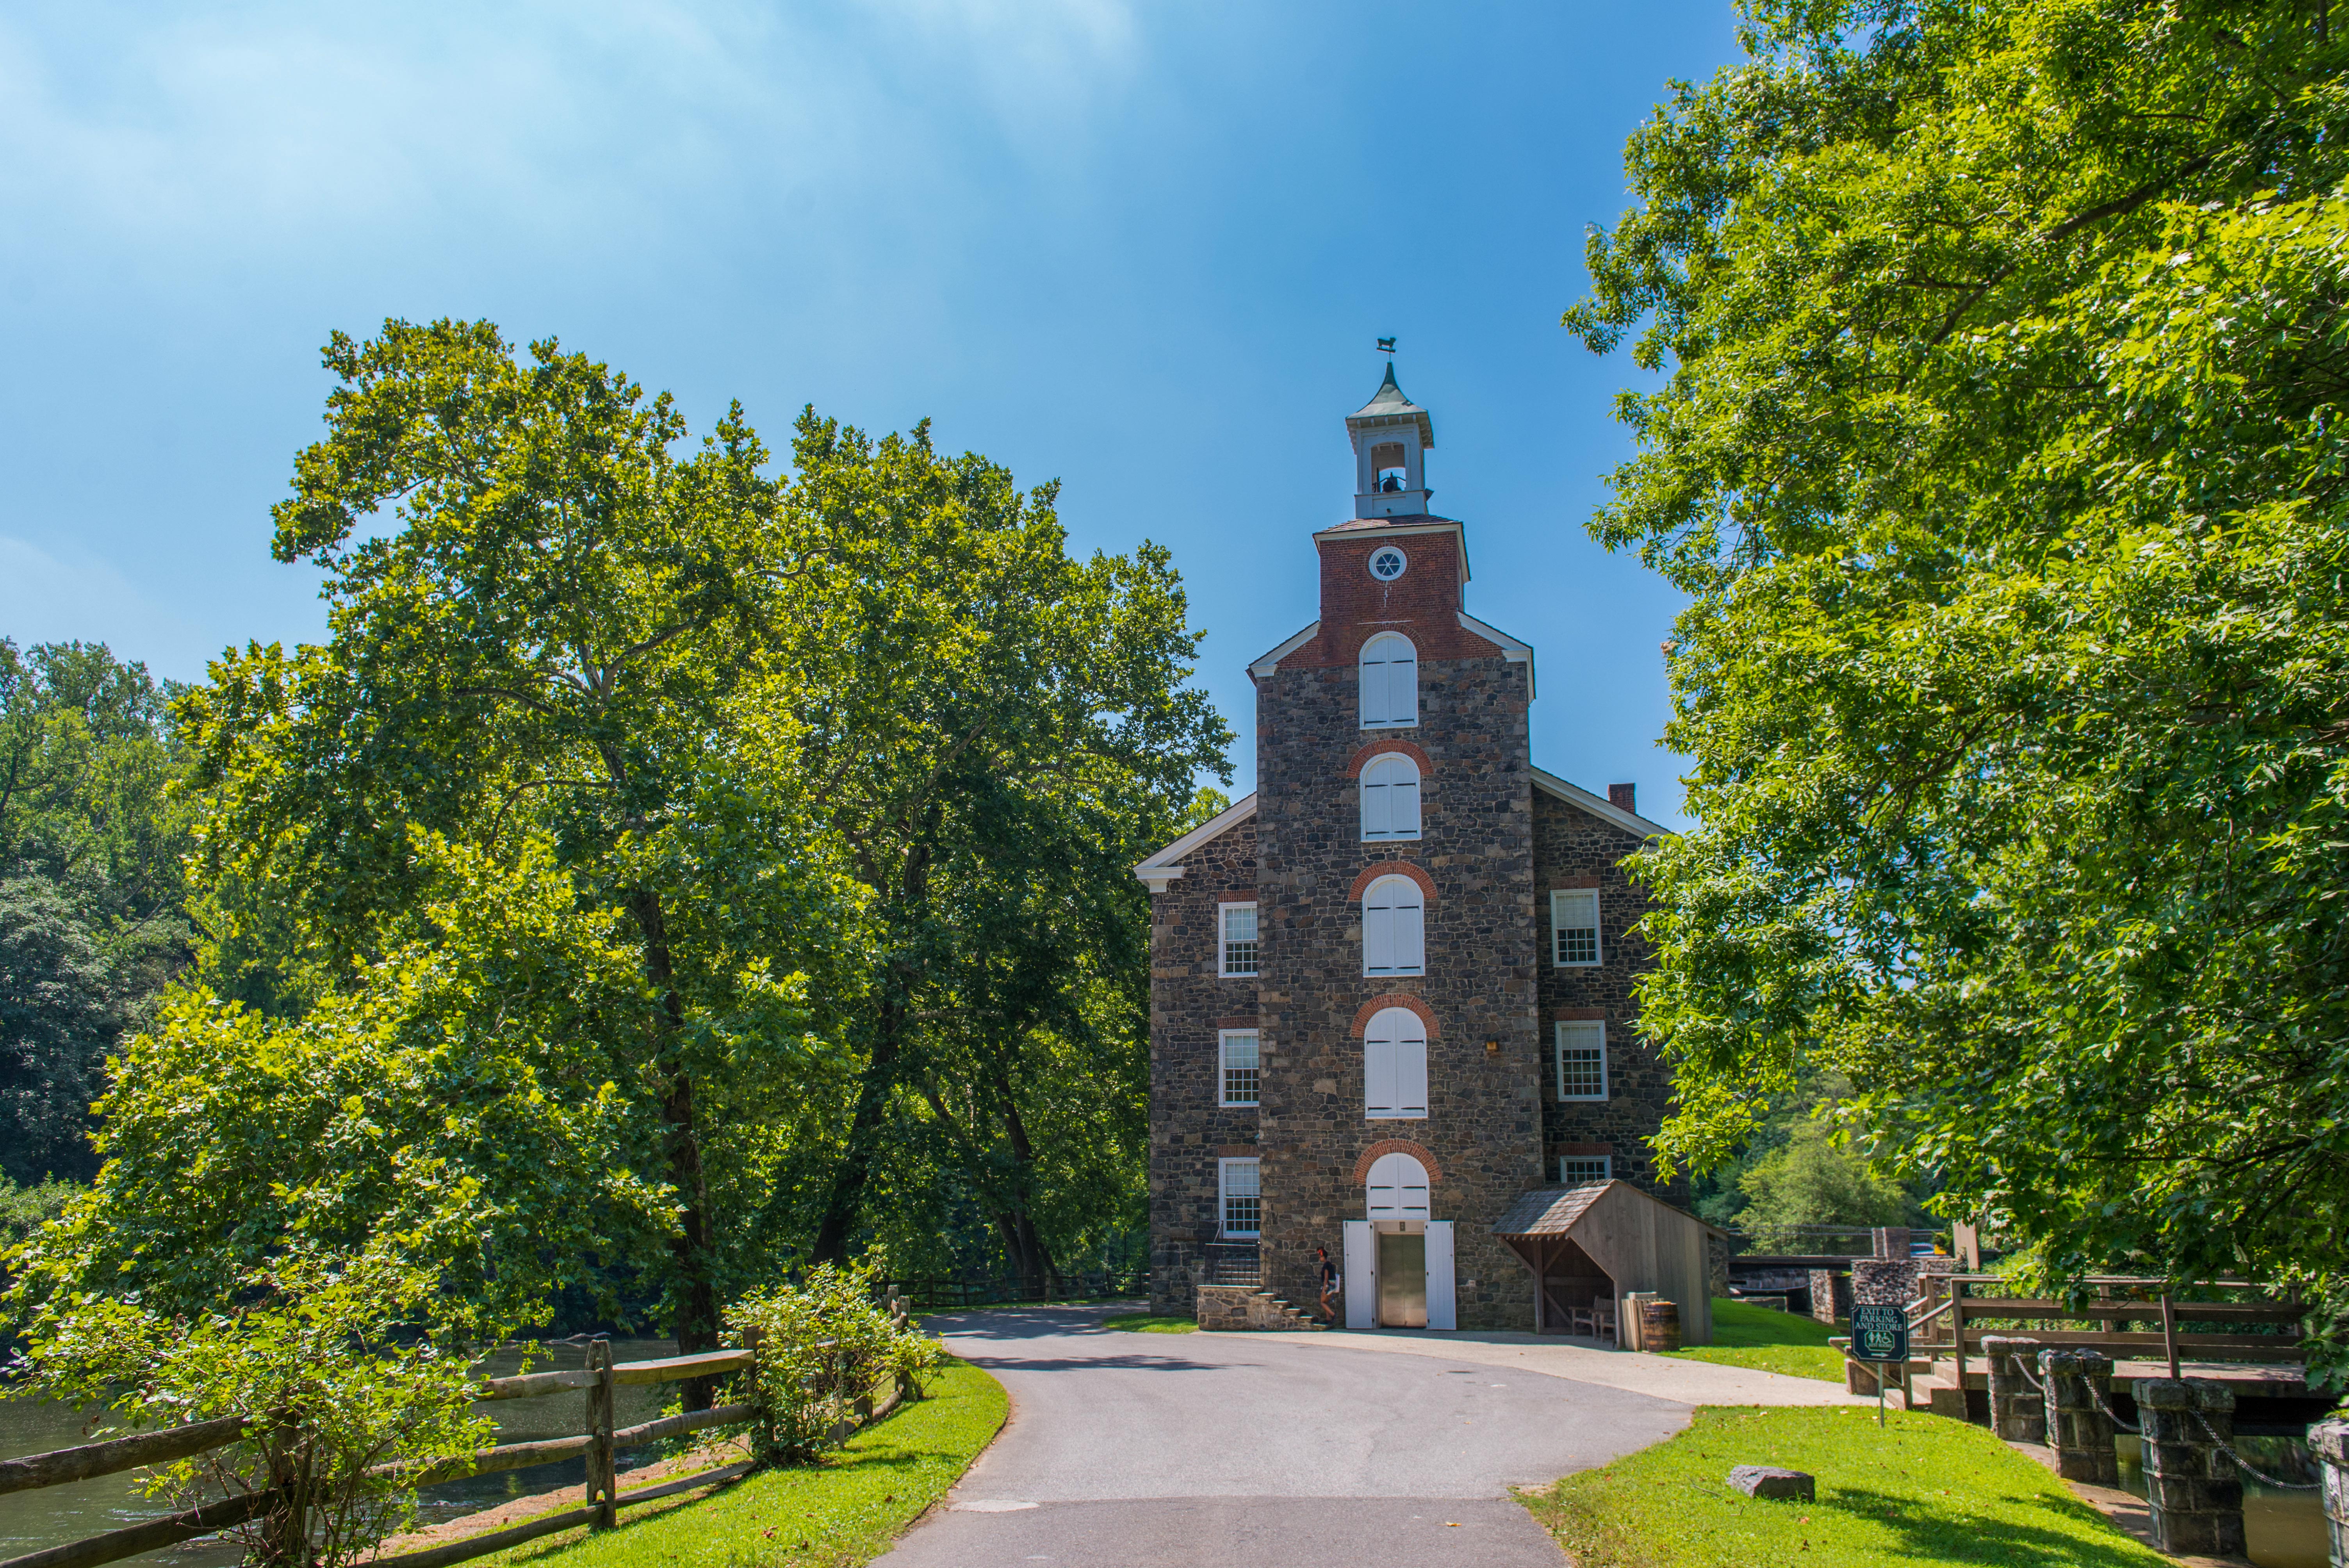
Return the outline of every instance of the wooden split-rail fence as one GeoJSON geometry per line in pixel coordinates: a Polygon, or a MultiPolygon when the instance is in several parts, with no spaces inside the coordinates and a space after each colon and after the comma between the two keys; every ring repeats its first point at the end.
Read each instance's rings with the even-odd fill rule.
{"type": "MultiPolygon", "coordinates": [[[[755,1351],[740,1349],[614,1365],[608,1340],[590,1343],[588,1367],[492,1378],[476,1386],[475,1398],[494,1401],[585,1391],[587,1431],[574,1436],[501,1445],[425,1466],[372,1471],[419,1486],[586,1456],[585,1505],[429,1549],[374,1560],[367,1568],[440,1568],[576,1526],[611,1528],[618,1510],[734,1479],[751,1468],[745,1460],[622,1494],[617,1491],[616,1454],[701,1429],[747,1421],[755,1412],[750,1404],[730,1404],[615,1429],[616,1387],[714,1377],[751,1367],[755,1351]]],[[[0,1461],[0,1493],[49,1487],[185,1459],[237,1441],[249,1430],[244,1418],[230,1418],[0,1461]]],[[[251,1522],[280,1508],[285,1494],[279,1489],[264,1489],[1,1561],[0,1568],[89,1568],[251,1522]]],[[[895,1389],[878,1406],[861,1401],[858,1412],[867,1419],[886,1412],[898,1397],[895,1389]]],[[[298,1534],[305,1528],[297,1519],[288,1528],[298,1534]]]]}

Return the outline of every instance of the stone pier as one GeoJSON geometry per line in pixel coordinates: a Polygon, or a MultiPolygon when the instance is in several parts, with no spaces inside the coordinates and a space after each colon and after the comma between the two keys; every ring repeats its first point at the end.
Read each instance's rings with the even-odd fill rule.
{"type": "Polygon", "coordinates": [[[2137,1379],[2133,1389],[2140,1417],[2151,1532],[2156,1548],[2170,1554],[2242,1555],[2246,1549],[2242,1506],[2244,1488],[2232,1462],[2218,1445],[2232,1439],[2233,1394],[2223,1383],[2203,1378],[2137,1379]]]}
{"type": "Polygon", "coordinates": [[[2108,1487],[2119,1484],[2114,1424],[2106,1413],[2113,1369],[2111,1359],[2093,1349],[2042,1349],[2037,1357],[2045,1405],[2045,1428],[2056,1459],[2057,1474],[2066,1480],[2108,1487]]]}
{"type": "Polygon", "coordinates": [[[2039,1351],[2039,1343],[2032,1338],[1988,1336],[1980,1342],[1987,1365],[1992,1430],[2001,1440],[2042,1444],[2046,1440],[2046,1416],[2043,1396],[2026,1376],[2026,1361],[2039,1351]]]}
{"type": "Polygon", "coordinates": [[[2331,1568],[2349,1568],[2349,1418],[2333,1418],[2313,1424],[2307,1430],[2307,1446],[2320,1466],[2323,1508],[2326,1522],[2331,1568]]]}

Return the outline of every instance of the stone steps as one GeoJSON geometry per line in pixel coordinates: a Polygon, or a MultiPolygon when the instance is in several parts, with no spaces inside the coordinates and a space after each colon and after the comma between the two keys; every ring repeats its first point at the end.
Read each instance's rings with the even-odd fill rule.
{"type": "Polygon", "coordinates": [[[1321,1332],[1326,1326],[1263,1288],[1226,1285],[1199,1285],[1195,1317],[1201,1330],[1321,1332]]]}

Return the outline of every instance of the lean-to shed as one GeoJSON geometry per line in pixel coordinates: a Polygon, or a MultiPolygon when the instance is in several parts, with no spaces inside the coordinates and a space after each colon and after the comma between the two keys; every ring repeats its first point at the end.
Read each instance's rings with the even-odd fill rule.
{"type": "Polygon", "coordinates": [[[1651,1292],[1677,1305],[1683,1342],[1693,1346],[1711,1343],[1711,1274],[1707,1239],[1719,1230],[1620,1180],[1533,1191],[1519,1197],[1493,1226],[1493,1234],[1509,1246],[1536,1274],[1536,1332],[1568,1333],[1576,1310],[1588,1311],[1595,1299],[1612,1299],[1624,1315],[1623,1298],[1634,1292],[1651,1292]]]}

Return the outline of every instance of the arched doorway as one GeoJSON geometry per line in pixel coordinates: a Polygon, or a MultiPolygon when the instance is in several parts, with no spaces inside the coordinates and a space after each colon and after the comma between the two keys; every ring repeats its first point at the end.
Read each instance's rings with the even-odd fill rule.
{"type": "Polygon", "coordinates": [[[1431,1219],[1429,1171],[1424,1164],[1409,1153],[1390,1150],[1372,1161],[1364,1177],[1364,1218],[1344,1223],[1346,1325],[1353,1328],[1454,1328],[1453,1224],[1431,1219]]]}

